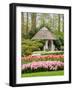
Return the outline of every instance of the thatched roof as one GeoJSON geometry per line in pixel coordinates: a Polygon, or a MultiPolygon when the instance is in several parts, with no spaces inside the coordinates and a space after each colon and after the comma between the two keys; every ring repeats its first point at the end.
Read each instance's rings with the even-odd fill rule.
{"type": "Polygon", "coordinates": [[[55,40],[56,39],[54,35],[45,27],[42,28],[34,35],[32,39],[45,39],[48,40],[46,39],[51,40],[55,40]]]}

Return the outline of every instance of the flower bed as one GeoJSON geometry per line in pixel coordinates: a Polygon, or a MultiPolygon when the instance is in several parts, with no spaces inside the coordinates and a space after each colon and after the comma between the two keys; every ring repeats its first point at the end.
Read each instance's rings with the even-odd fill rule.
{"type": "Polygon", "coordinates": [[[38,62],[34,62],[26,64],[23,64],[21,68],[22,69],[22,73],[36,72],[43,71],[50,71],[59,70],[63,70],[64,68],[64,63],[59,61],[40,61],[38,62]]]}
{"type": "Polygon", "coordinates": [[[60,61],[64,62],[64,55],[49,55],[39,56],[35,56],[29,55],[31,56],[22,57],[22,61],[26,62],[39,61],[49,61],[47,60],[52,61],[60,61]]]}

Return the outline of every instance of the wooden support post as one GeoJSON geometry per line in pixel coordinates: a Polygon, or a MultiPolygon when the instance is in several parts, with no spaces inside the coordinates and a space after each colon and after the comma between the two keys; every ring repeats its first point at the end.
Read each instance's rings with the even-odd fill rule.
{"type": "Polygon", "coordinates": [[[48,40],[46,40],[45,43],[44,50],[48,50],[48,40]]]}
{"type": "Polygon", "coordinates": [[[51,51],[54,51],[55,47],[53,43],[53,40],[51,40],[51,51]]]}

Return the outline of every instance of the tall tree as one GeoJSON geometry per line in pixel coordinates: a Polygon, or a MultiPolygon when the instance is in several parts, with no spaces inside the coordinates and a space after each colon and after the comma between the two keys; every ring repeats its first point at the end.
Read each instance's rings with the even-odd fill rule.
{"type": "Polygon", "coordinates": [[[60,14],[58,14],[58,31],[60,31],[60,14]]]}
{"type": "Polygon", "coordinates": [[[64,15],[62,13],[61,17],[61,21],[62,25],[61,24],[62,28],[62,32],[64,32],[64,15]]]}
{"type": "Polygon", "coordinates": [[[28,17],[28,11],[27,13],[27,17],[26,28],[26,35],[28,32],[28,26],[29,18],[28,20],[29,15],[28,17]]]}
{"type": "Polygon", "coordinates": [[[36,13],[32,13],[31,16],[31,30],[35,30],[36,26],[36,13]]]}
{"type": "Polygon", "coordinates": [[[21,28],[22,38],[24,35],[24,12],[22,12],[21,15],[21,28]]]}

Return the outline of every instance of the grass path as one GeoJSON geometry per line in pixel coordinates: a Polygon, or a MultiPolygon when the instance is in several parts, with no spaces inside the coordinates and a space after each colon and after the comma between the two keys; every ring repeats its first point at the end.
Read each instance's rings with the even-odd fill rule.
{"type": "Polygon", "coordinates": [[[64,71],[62,70],[60,71],[51,71],[43,72],[39,72],[29,73],[25,73],[20,76],[24,77],[28,77],[41,76],[59,76],[64,75],[64,71]]]}

